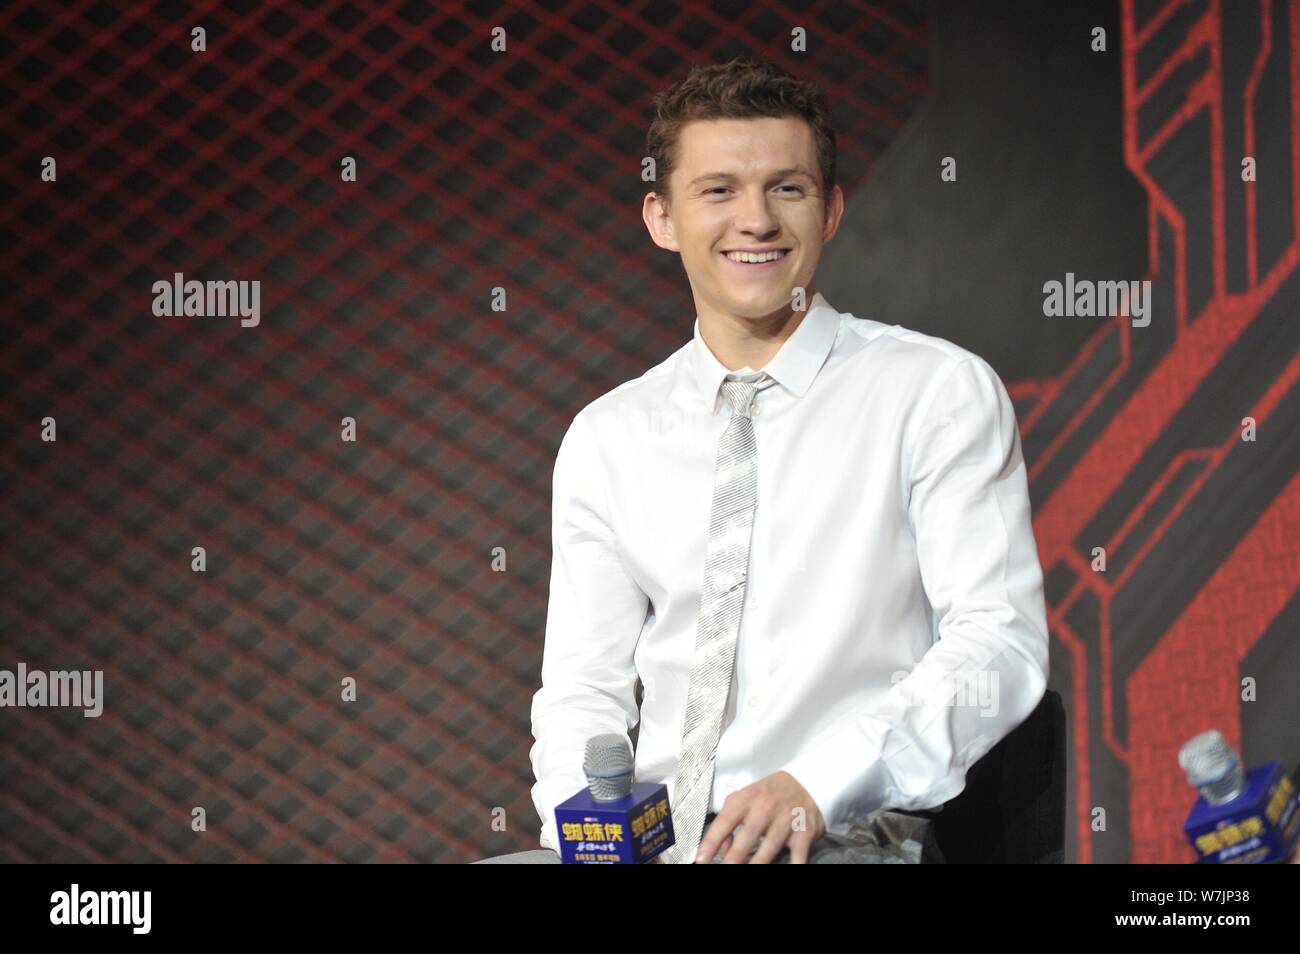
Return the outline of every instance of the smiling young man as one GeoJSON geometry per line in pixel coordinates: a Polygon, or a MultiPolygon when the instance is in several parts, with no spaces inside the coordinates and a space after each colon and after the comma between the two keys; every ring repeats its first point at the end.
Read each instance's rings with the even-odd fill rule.
{"type": "Polygon", "coordinates": [[[658,189],[644,199],[643,218],[655,244],[680,255],[698,312],[692,339],[662,363],[600,397],[577,414],[560,445],[554,473],[553,560],[541,686],[533,701],[533,800],[542,820],[541,849],[488,860],[557,861],[554,808],[585,785],[581,759],[588,738],[640,725],[635,755],[636,780],[667,784],[676,839],[661,861],[813,862],[861,816],[879,808],[936,808],[963,790],[967,769],[1033,710],[1047,687],[1048,643],[1042,585],[1015,414],[1000,379],[982,359],[948,341],[835,310],[814,285],[821,250],[839,228],[845,200],[835,180],[835,138],[823,92],[772,65],[735,61],[701,68],[658,96],[647,147],[658,169],[658,189]]]}

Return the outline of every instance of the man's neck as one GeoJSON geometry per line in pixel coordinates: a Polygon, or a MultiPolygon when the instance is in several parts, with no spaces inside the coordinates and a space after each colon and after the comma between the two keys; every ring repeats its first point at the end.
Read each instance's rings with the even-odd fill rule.
{"type": "Polygon", "coordinates": [[[760,370],[775,357],[786,340],[795,332],[806,315],[788,307],[763,319],[751,319],[702,310],[699,314],[701,337],[719,362],[731,372],[746,367],[760,370]]]}

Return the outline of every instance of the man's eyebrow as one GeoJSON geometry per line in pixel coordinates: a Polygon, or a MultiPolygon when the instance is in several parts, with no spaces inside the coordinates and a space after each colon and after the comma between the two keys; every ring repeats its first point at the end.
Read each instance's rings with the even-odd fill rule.
{"type": "MultiPolygon", "coordinates": [[[[697,177],[689,183],[688,188],[707,180],[717,179],[731,181],[738,177],[733,173],[725,172],[711,172],[697,177]]],[[[802,167],[791,167],[774,172],[770,177],[774,179],[791,175],[801,175],[814,182],[817,180],[812,174],[802,167]]]]}

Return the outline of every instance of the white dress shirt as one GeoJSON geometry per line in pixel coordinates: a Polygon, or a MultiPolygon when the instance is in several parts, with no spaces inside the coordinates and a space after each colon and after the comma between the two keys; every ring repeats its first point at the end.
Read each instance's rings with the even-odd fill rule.
{"type": "MultiPolygon", "coordinates": [[[[1025,467],[1013,408],[999,377],[983,359],[946,340],[838,312],[817,292],[799,326],[763,370],[778,382],[756,395],[757,493],[746,592],[730,696],[717,752],[710,810],[719,812],[728,794],[779,770],[790,772],[814,798],[831,832],[845,833],[857,816],[878,808],[924,809],[939,806],[963,790],[967,769],[1030,714],[1044,694],[1048,673],[1048,641],[1041,571],[1032,529],[1025,467]]],[[[657,366],[597,398],[576,415],[558,449],[553,478],[553,558],[540,688],[532,702],[534,804],[542,822],[540,845],[559,850],[553,809],[587,784],[581,767],[587,739],[600,733],[626,733],[641,720],[635,755],[636,782],[666,782],[672,804],[700,606],[718,443],[732,413],[719,388],[730,373],[703,342],[696,317],[693,339],[657,366]],[[638,676],[645,687],[640,713],[634,699],[638,676]]]]}

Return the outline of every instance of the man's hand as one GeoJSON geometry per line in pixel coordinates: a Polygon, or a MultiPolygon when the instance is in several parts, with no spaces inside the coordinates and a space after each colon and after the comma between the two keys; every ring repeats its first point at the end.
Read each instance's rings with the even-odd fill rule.
{"type": "Polygon", "coordinates": [[[810,795],[794,777],[785,771],[778,771],[729,795],[701,841],[698,863],[707,863],[722,849],[725,863],[771,863],[788,845],[792,864],[806,864],[812,845],[825,834],[825,823],[821,812],[810,795]]]}

